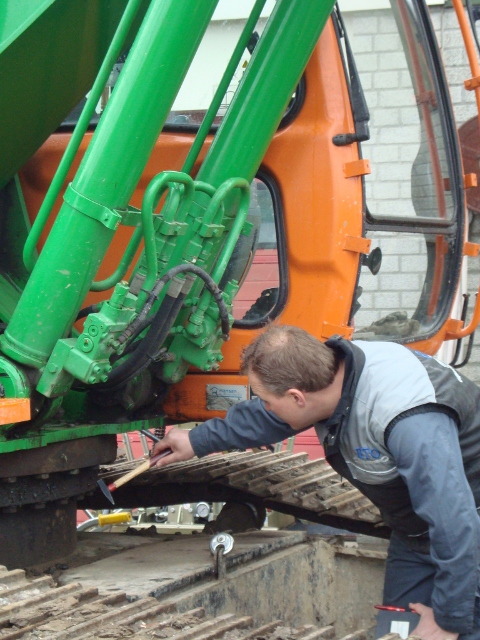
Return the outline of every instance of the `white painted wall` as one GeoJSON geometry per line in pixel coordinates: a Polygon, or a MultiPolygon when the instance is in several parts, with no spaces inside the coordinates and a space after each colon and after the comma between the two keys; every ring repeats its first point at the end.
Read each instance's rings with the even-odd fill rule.
{"type": "MultiPolygon", "coordinates": [[[[389,0],[338,0],[339,5],[342,12],[347,12],[370,11],[390,8],[390,4],[389,0]]],[[[444,5],[446,0],[427,0],[427,5],[444,5]]]]}

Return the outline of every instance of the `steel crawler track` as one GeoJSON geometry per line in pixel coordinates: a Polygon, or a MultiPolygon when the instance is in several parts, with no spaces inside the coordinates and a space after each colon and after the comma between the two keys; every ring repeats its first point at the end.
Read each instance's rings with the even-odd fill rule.
{"type": "MultiPolygon", "coordinates": [[[[91,640],[95,638],[151,640],[157,638],[167,638],[175,640],[260,640],[320,640],[338,640],[333,626],[320,628],[308,624],[295,628],[287,628],[282,621],[277,620],[261,627],[254,628],[252,618],[248,616],[240,617],[229,613],[212,618],[205,617],[205,611],[201,608],[179,613],[174,602],[165,601],[161,603],[151,596],[130,603],[125,593],[120,592],[112,595],[102,594],[95,588],[84,588],[78,582],[54,589],[51,577],[28,581],[21,570],[9,571],[0,566],[0,639],[5,640],[71,640],[91,640]]],[[[367,632],[360,630],[340,640],[366,640],[367,632]]],[[[398,640],[399,636],[391,634],[384,639],[398,640]]]]}
{"type": "MultiPolygon", "coordinates": [[[[262,452],[240,452],[210,456],[204,459],[175,464],[162,469],[153,469],[120,488],[114,494],[116,506],[127,508],[166,505],[202,500],[250,502],[301,518],[379,537],[389,537],[389,529],[382,523],[379,511],[372,503],[347,481],[339,476],[324,459],[309,461],[306,453],[294,454],[284,452],[276,453],[262,452]]],[[[139,461],[114,464],[101,470],[101,477],[108,483],[116,479],[134,467],[139,461]]],[[[94,508],[108,508],[109,504],[98,489],[93,496],[86,497],[79,506],[94,508]]]]}

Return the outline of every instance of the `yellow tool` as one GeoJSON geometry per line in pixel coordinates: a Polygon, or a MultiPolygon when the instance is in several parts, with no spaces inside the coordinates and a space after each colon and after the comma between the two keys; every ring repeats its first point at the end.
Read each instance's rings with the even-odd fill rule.
{"type": "Polygon", "coordinates": [[[124,523],[132,521],[132,516],[130,512],[117,512],[119,513],[102,514],[98,515],[98,524],[101,526],[124,523]]]}

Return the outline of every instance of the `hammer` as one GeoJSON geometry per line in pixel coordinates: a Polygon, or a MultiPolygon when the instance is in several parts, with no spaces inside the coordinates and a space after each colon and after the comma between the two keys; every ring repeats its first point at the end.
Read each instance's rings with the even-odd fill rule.
{"type": "MultiPolygon", "coordinates": [[[[157,463],[161,459],[173,453],[172,449],[168,448],[161,453],[153,457],[145,459],[143,462],[134,469],[122,476],[107,486],[103,479],[99,479],[97,483],[102,492],[105,496],[113,505],[115,504],[112,493],[114,491],[131,480],[149,469],[157,463]]],[[[149,437],[158,441],[158,439],[149,433],[149,437]]]]}

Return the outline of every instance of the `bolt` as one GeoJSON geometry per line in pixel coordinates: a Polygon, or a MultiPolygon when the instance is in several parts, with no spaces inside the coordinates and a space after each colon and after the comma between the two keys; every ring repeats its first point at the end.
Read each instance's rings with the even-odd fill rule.
{"type": "Polygon", "coordinates": [[[72,475],[78,475],[79,473],[79,469],[73,469],[69,471],[69,474],[72,475]]]}
{"type": "Polygon", "coordinates": [[[93,375],[89,377],[88,382],[91,384],[95,383],[97,379],[95,375],[93,375]]]}
{"type": "Polygon", "coordinates": [[[170,510],[171,513],[175,513],[175,508],[173,507],[171,507],[170,510]]]}
{"type": "Polygon", "coordinates": [[[82,341],[81,348],[84,352],[89,352],[93,349],[94,345],[92,341],[89,337],[85,336],[82,341]]]}
{"type": "Polygon", "coordinates": [[[106,373],[110,373],[112,370],[112,366],[110,365],[106,365],[104,368],[104,369],[106,373]]]}
{"type": "Polygon", "coordinates": [[[96,365],[94,365],[92,370],[94,374],[96,374],[100,373],[101,368],[100,367],[98,364],[96,365]]]}
{"type": "Polygon", "coordinates": [[[100,379],[102,380],[100,381],[104,383],[108,381],[108,376],[106,375],[102,375],[100,379]]]}
{"type": "Polygon", "coordinates": [[[36,479],[45,480],[49,478],[49,474],[47,473],[43,473],[45,474],[41,474],[35,475],[35,477],[36,479]]]}
{"type": "Polygon", "coordinates": [[[52,363],[50,363],[47,368],[49,372],[54,373],[56,372],[58,368],[56,364],[52,363]]]}
{"type": "Polygon", "coordinates": [[[88,329],[88,333],[92,336],[94,337],[98,335],[98,327],[95,325],[91,325],[88,329]]]}

